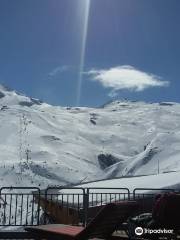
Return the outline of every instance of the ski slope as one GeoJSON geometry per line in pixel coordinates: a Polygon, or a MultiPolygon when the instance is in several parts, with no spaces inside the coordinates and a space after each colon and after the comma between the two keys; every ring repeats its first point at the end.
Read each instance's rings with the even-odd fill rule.
{"type": "Polygon", "coordinates": [[[52,106],[33,98],[28,97],[6,88],[0,84],[0,174],[1,186],[38,186],[41,188],[54,185],[80,184],[84,182],[89,181],[126,176],[147,175],[176,171],[180,171],[180,104],[171,102],[157,103],[134,102],[122,100],[109,103],[99,108],[76,107],[68,107],[52,106]]]}

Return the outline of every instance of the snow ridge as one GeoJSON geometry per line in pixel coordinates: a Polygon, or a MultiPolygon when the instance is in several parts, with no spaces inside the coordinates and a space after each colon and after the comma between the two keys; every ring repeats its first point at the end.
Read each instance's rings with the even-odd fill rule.
{"type": "Polygon", "coordinates": [[[180,104],[168,102],[158,103],[132,102],[125,100],[110,102],[101,108],[88,108],[84,107],[76,108],[51,106],[36,99],[27,97],[0,85],[0,156],[0,177],[2,186],[39,186],[43,188],[49,185],[57,185],[72,184],[100,179],[136,175],[147,175],[180,170],[180,104]]]}

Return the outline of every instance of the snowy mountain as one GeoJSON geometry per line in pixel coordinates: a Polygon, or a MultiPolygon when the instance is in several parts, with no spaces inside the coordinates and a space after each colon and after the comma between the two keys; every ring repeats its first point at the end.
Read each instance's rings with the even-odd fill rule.
{"type": "Polygon", "coordinates": [[[27,97],[14,91],[0,85],[0,174],[1,186],[40,186],[42,189],[48,185],[75,184],[98,179],[137,175],[145,175],[175,171],[180,171],[180,104],[171,102],[155,103],[134,102],[128,101],[117,101],[111,102],[99,108],[88,108],[84,107],[78,108],[52,106],[42,102],[37,99],[27,97]]]}

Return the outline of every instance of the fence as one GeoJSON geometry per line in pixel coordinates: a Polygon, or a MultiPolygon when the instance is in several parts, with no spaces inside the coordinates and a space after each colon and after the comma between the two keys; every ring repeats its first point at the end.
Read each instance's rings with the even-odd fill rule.
{"type": "Polygon", "coordinates": [[[103,205],[108,203],[131,200],[135,200],[140,203],[141,209],[140,207],[139,212],[151,211],[155,193],[162,192],[176,191],[173,189],[164,189],[136,188],[131,194],[128,188],[93,188],[59,187],[50,187],[43,191],[38,188],[28,187],[24,188],[14,187],[4,187],[0,189],[0,226],[27,226],[52,223],[59,223],[76,225],[80,224],[85,225],[93,218],[103,205]]]}
{"type": "Polygon", "coordinates": [[[39,225],[40,209],[40,205],[39,203],[35,201],[35,199],[39,199],[40,194],[40,190],[39,188],[29,187],[4,187],[0,189],[0,226],[12,226],[33,225],[39,225]],[[33,194],[32,191],[36,191],[33,194]]]}
{"type": "Polygon", "coordinates": [[[84,225],[85,223],[85,219],[84,214],[86,206],[85,207],[86,201],[85,202],[86,194],[85,189],[81,188],[69,187],[68,188],[58,187],[46,188],[44,198],[41,194],[40,199],[40,203],[44,211],[44,215],[41,219],[40,223],[44,223],[45,224],[49,222],[55,222],[70,224],[77,224],[80,222],[84,225]]]}

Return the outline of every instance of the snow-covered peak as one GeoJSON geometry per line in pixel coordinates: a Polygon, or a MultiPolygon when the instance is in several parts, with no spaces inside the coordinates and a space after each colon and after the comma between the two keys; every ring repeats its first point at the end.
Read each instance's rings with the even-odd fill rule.
{"type": "Polygon", "coordinates": [[[20,94],[13,90],[9,90],[1,86],[0,89],[0,157],[0,179],[2,185],[16,185],[37,186],[46,187],[47,185],[76,183],[98,179],[135,175],[146,175],[180,170],[180,149],[179,145],[180,139],[180,104],[168,102],[157,103],[133,102],[125,100],[117,100],[105,105],[104,108],[85,108],[56,107],[43,103],[36,99],[30,98],[20,94]]]}
{"type": "Polygon", "coordinates": [[[0,107],[6,106],[7,107],[11,105],[18,105],[23,106],[30,107],[34,105],[40,105],[43,103],[39,100],[34,98],[30,98],[22,94],[16,92],[16,91],[4,86],[5,85],[0,84],[0,107]]]}

